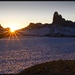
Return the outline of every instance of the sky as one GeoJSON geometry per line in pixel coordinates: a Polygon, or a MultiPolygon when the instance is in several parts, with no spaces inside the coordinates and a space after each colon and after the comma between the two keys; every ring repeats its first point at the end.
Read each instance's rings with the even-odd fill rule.
{"type": "Polygon", "coordinates": [[[11,27],[15,27],[17,29],[23,28],[29,25],[29,23],[34,22],[32,23],[37,23],[39,22],[43,24],[46,23],[52,23],[53,17],[54,12],[57,11],[58,11],[58,13],[62,15],[62,17],[66,19],[66,20],[70,20],[74,22],[75,22],[75,1],[0,1],[0,23],[4,28],[11,27]]]}

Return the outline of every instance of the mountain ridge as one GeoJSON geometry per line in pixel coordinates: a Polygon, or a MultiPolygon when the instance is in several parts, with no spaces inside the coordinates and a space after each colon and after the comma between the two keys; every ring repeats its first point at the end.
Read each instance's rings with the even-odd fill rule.
{"type": "Polygon", "coordinates": [[[51,24],[45,23],[46,24],[38,23],[31,23],[26,27],[20,30],[21,32],[20,33],[24,35],[28,35],[41,36],[48,36],[55,37],[68,36],[75,36],[75,22],[73,22],[69,20],[65,20],[60,13],[59,15],[57,11],[55,11],[53,15],[53,22],[51,24]]]}
{"type": "MultiPolygon", "coordinates": [[[[33,23],[31,22],[27,27],[17,30],[16,31],[20,34],[24,36],[44,36],[57,37],[75,37],[75,22],[73,22],[69,20],[65,20],[65,18],[63,18],[61,14],[59,14],[56,10],[53,15],[53,19],[52,23],[48,24],[48,23],[43,24],[39,22],[37,23],[33,23]]],[[[9,28],[3,28],[0,24],[0,31],[1,33],[5,31],[9,31],[11,29],[9,28]]]]}

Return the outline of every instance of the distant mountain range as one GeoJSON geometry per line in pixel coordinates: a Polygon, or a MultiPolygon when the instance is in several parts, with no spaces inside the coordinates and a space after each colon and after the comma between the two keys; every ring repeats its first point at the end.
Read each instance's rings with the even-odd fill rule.
{"type": "Polygon", "coordinates": [[[51,24],[47,24],[46,22],[46,24],[38,23],[34,24],[36,23],[31,23],[26,27],[20,30],[19,31],[20,34],[32,36],[44,36],[57,37],[66,37],[64,36],[69,37],[74,37],[75,35],[75,22],[70,21],[68,20],[64,20],[66,19],[62,18],[62,15],[59,15],[58,12],[54,12],[53,17],[53,22],[51,24]]]}
{"type": "MultiPolygon", "coordinates": [[[[46,24],[38,23],[31,23],[26,27],[19,30],[17,30],[17,32],[24,36],[44,36],[57,37],[75,37],[75,22],[69,21],[70,20],[65,20],[64,17],[63,19],[61,14],[58,14],[57,10],[56,12],[54,12],[53,16],[53,20],[51,24],[45,23],[46,24]]],[[[8,30],[10,29],[8,28],[4,29],[0,24],[0,31],[3,30],[3,31],[8,30]]]]}

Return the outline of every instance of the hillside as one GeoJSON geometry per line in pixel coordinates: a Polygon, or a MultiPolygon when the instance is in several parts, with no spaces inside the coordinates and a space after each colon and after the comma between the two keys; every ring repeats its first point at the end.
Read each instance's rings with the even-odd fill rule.
{"type": "MultiPolygon", "coordinates": [[[[20,34],[24,36],[43,36],[56,37],[75,37],[75,22],[73,22],[69,20],[65,20],[65,18],[63,18],[61,14],[60,15],[57,11],[55,12],[54,12],[53,16],[53,20],[51,24],[45,23],[46,24],[38,23],[30,23],[27,27],[17,30],[16,31],[20,34]]],[[[3,28],[0,24],[0,34],[1,38],[5,36],[3,35],[5,35],[8,30],[9,32],[9,28],[3,28]]]]}
{"type": "Polygon", "coordinates": [[[62,16],[57,13],[59,12],[54,12],[53,17],[53,22],[50,24],[45,24],[39,23],[33,24],[35,23],[30,23],[28,26],[23,29],[22,29],[18,32],[23,35],[36,36],[45,36],[58,37],[62,37],[66,36],[71,37],[69,36],[74,37],[75,35],[75,22],[70,21],[66,20],[63,18],[62,17],[62,16]]]}
{"type": "Polygon", "coordinates": [[[57,60],[59,61],[55,61],[47,62],[35,65],[24,70],[18,73],[19,74],[75,74],[75,60],[57,60]]]}

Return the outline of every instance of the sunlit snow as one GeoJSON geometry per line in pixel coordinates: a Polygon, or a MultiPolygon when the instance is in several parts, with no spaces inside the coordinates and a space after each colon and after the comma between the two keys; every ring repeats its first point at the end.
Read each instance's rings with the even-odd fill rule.
{"type": "Polygon", "coordinates": [[[40,63],[54,60],[63,59],[72,59],[70,60],[74,59],[75,61],[75,38],[69,38],[69,37],[67,38],[63,37],[65,38],[49,37],[22,37],[20,38],[19,39],[19,40],[15,38],[16,39],[12,39],[8,40],[8,38],[6,38],[0,39],[0,74],[7,74],[11,73],[15,74],[28,67],[32,66],[32,65],[40,63]]]}

